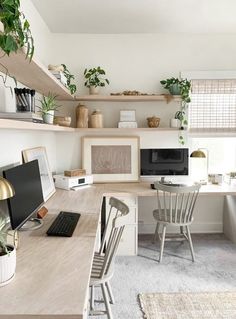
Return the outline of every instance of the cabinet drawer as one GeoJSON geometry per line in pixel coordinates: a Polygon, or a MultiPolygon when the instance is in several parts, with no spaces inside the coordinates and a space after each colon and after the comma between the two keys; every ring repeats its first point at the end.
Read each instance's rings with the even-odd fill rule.
{"type": "MultiPolygon", "coordinates": [[[[115,197],[123,202],[128,206],[130,207],[138,205],[137,204],[137,197],[135,196],[113,196],[115,197]]],[[[110,206],[109,205],[109,201],[110,197],[106,197],[106,205],[110,206]]]]}
{"type": "Polygon", "coordinates": [[[137,255],[137,227],[132,225],[126,225],[123,232],[119,245],[117,252],[118,255],[123,256],[132,256],[137,255]]]}

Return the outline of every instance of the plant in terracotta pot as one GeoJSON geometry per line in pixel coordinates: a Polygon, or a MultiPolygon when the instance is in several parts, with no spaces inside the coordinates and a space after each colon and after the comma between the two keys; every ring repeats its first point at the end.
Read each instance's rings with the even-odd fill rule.
{"type": "MultiPolygon", "coordinates": [[[[20,0],[2,0],[0,3],[0,21],[1,25],[0,28],[0,48],[5,54],[9,55],[13,52],[17,52],[19,49],[23,49],[26,55],[26,58],[32,59],[34,52],[34,41],[31,32],[29,23],[24,14],[20,9],[20,0]]],[[[10,76],[7,69],[1,62],[1,57],[0,62],[1,66],[5,69],[5,76],[1,76],[3,80],[4,85],[6,85],[7,77],[10,76]]],[[[12,77],[16,81],[16,80],[12,77]]]]}
{"type": "Polygon", "coordinates": [[[99,89],[100,87],[104,87],[105,85],[110,83],[108,79],[103,77],[106,74],[104,70],[99,66],[96,68],[92,68],[88,70],[86,68],[84,71],[85,81],[84,85],[89,88],[90,92],[90,94],[97,94],[99,93],[99,89]]]}
{"type": "Polygon", "coordinates": [[[61,106],[56,104],[56,96],[50,93],[46,96],[43,95],[41,101],[40,99],[41,106],[38,106],[42,115],[44,123],[49,124],[53,124],[54,119],[54,115],[55,111],[61,106]]]}

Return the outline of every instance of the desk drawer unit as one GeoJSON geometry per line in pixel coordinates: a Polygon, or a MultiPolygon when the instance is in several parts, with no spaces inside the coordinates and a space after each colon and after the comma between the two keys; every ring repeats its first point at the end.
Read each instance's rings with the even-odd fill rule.
{"type": "MultiPolygon", "coordinates": [[[[137,225],[138,208],[137,201],[137,197],[135,196],[115,196],[115,197],[123,202],[129,207],[130,211],[128,216],[129,216],[127,225],[125,227],[119,246],[117,254],[120,255],[137,255],[137,236],[138,232],[137,225]]],[[[110,197],[106,197],[106,203],[105,207],[106,217],[106,222],[107,220],[110,208],[109,201],[110,197]]],[[[111,218],[115,217],[115,213],[114,211],[111,217],[111,218]]],[[[109,224],[108,228],[109,230],[110,226],[109,224]]]]}

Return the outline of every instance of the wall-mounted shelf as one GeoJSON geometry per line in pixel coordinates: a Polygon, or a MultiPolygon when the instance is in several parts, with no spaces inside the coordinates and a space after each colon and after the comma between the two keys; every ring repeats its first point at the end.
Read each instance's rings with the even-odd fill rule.
{"type": "Polygon", "coordinates": [[[75,132],[75,128],[65,127],[57,125],[53,125],[37,123],[27,122],[15,120],[7,119],[0,119],[0,129],[7,129],[26,130],[45,131],[65,132],[75,132]]]}
{"type": "Polygon", "coordinates": [[[161,94],[162,95],[112,95],[91,95],[77,96],[74,98],[78,101],[89,101],[98,102],[102,101],[107,102],[150,102],[161,101],[166,102],[168,103],[172,101],[178,102],[182,101],[180,96],[174,96],[165,94],[161,94]]]}
{"type": "Polygon", "coordinates": [[[25,58],[25,54],[20,51],[16,53],[11,53],[10,56],[5,55],[1,60],[0,71],[6,74],[7,71],[11,75],[15,77],[16,80],[20,82],[26,86],[31,88],[42,94],[46,95],[50,92],[57,96],[57,100],[74,100],[74,97],[70,93],[70,92],[61,82],[57,80],[45,66],[34,58],[33,58],[31,62],[25,58]]]}
{"type": "Polygon", "coordinates": [[[167,128],[162,127],[158,128],[125,128],[79,128],[65,127],[57,125],[52,125],[37,123],[27,122],[15,120],[7,119],[0,119],[0,129],[7,129],[24,130],[47,131],[57,132],[84,133],[104,133],[109,132],[107,133],[129,132],[175,132],[179,131],[178,129],[165,127],[167,128]]]}
{"type": "Polygon", "coordinates": [[[165,127],[157,128],[150,128],[146,127],[148,128],[76,128],[75,131],[77,132],[92,133],[90,132],[99,133],[103,133],[110,132],[108,133],[131,132],[174,132],[179,131],[178,129],[165,127]]]}

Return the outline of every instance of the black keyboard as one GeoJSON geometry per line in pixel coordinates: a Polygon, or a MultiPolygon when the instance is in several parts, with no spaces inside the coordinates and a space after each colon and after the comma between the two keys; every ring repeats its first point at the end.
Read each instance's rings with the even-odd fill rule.
{"type": "Polygon", "coordinates": [[[67,212],[61,211],[55,219],[49,228],[46,232],[48,236],[56,236],[71,237],[78,222],[81,215],[78,213],[67,212]]]}

